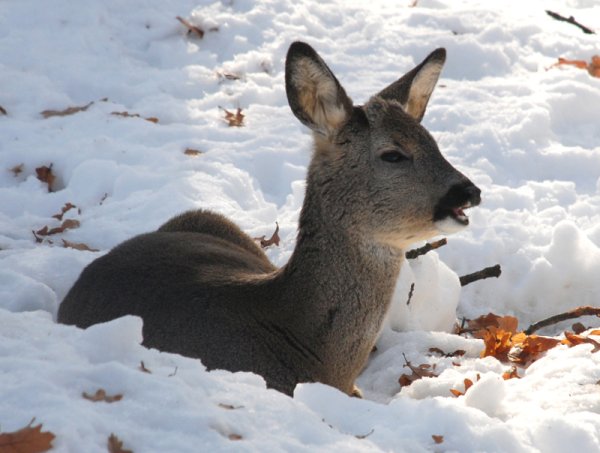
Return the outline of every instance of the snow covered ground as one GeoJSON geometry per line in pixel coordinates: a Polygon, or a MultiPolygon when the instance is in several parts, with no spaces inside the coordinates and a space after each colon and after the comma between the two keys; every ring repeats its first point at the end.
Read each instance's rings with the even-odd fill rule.
{"type": "MultiPolygon", "coordinates": [[[[521,373],[522,379],[501,379],[508,366],[491,357],[479,359],[483,341],[448,334],[455,316],[472,318],[488,312],[518,316],[521,326],[581,305],[600,305],[600,80],[575,67],[547,69],[560,57],[588,60],[600,51],[598,35],[586,35],[572,25],[551,19],[543,10],[552,9],[600,31],[600,5],[594,0],[476,2],[443,0],[397,1],[305,1],[233,0],[206,3],[200,0],[52,1],[21,0],[0,2],[0,104],[8,113],[0,116],[0,432],[10,432],[27,425],[33,417],[55,436],[55,451],[105,452],[108,435],[115,433],[134,452],[261,451],[422,451],[549,452],[600,451],[600,358],[589,345],[554,348],[521,373]],[[325,58],[357,105],[404,73],[436,47],[447,47],[448,60],[423,122],[437,140],[443,153],[483,190],[483,205],[470,213],[472,227],[450,238],[447,246],[406,264],[398,286],[396,302],[372,360],[358,381],[367,399],[353,399],[321,384],[299,385],[293,399],[266,388],[261,378],[248,373],[206,372],[199,361],[141,347],[141,320],[130,316],[83,331],[54,323],[58,305],[84,266],[124,239],[156,228],[172,215],[194,207],[212,208],[230,217],[252,236],[269,235],[278,220],[282,244],[267,251],[274,262],[283,265],[292,252],[312,137],[288,110],[283,81],[284,54],[293,40],[306,40],[325,58]],[[403,353],[414,364],[436,364],[437,378],[424,378],[401,390],[398,377],[405,372],[403,353]],[[37,243],[32,232],[62,225],[54,217],[67,202],[77,205],[63,216],[81,224],[37,243]],[[456,277],[498,263],[503,276],[459,288],[456,277]],[[91,402],[81,396],[101,388],[124,397],[115,403],[91,402]],[[243,127],[227,127],[222,108],[232,111],[239,107],[245,115],[243,127]],[[182,16],[207,31],[202,39],[189,35],[174,16],[182,16]],[[44,119],[40,112],[90,104],[86,111],[44,119]],[[55,176],[52,193],[36,176],[36,168],[50,165],[55,176]],[[427,353],[430,348],[467,351],[462,358],[443,358],[427,353]],[[481,376],[463,397],[453,397],[449,389],[464,389],[463,380],[481,376]],[[96,252],[64,248],[62,239],[100,250],[96,252]],[[415,282],[415,293],[407,310],[408,287],[415,282]],[[184,153],[188,147],[202,152],[195,157],[184,153]],[[141,117],[121,117],[112,112],[127,112],[141,117]],[[438,445],[431,435],[444,436],[438,445]],[[141,361],[151,373],[140,371],[141,361]]],[[[571,323],[546,329],[555,336],[571,323]]],[[[587,318],[584,325],[599,326],[596,318],[587,318]]]]}

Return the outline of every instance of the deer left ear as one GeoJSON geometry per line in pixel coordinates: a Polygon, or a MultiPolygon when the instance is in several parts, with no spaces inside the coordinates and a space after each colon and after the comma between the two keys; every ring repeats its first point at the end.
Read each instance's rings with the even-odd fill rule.
{"type": "Polygon", "coordinates": [[[304,124],[316,132],[329,137],[343,125],[351,117],[353,105],[351,100],[332,72],[314,49],[304,42],[294,42],[289,48],[286,60],[286,91],[289,105],[296,117],[304,124]]]}
{"type": "Polygon", "coordinates": [[[418,121],[421,121],[425,112],[427,104],[437,82],[446,58],[446,50],[443,48],[439,48],[434,51],[421,63],[401,78],[380,92],[377,96],[387,100],[393,100],[398,102],[402,105],[406,112],[418,121]]]}

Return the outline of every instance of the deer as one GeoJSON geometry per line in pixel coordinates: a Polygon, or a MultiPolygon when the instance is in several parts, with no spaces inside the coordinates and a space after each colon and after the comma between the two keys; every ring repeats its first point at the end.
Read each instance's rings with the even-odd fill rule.
{"type": "Polygon", "coordinates": [[[173,217],[156,230],[129,239],[87,265],[60,305],[57,318],[59,322],[84,328],[130,314],[143,318],[143,346],[200,359],[206,369],[253,372],[263,377],[268,387],[292,396],[297,383],[319,382],[336,388],[349,395],[361,396],[354,382],[365,366],[384,323],[407,247],[414,242],[463,230],[470,222],[465,210],[480,204],[482,191],[443,157],[432,135],[420,124],[446,58],[445,48],[437,48],[418,65],[363,104],[355,106],[329,67],[310,45],[295,41],[288,49],[285,64],[285,84],[288,103],[295,117],[312,131],[314,146],[307,172],[305,195],[299,218],[296,245],[287,263],[277,269],[258,244],[234,223],[215,211],[195,209],[173,217]]]}

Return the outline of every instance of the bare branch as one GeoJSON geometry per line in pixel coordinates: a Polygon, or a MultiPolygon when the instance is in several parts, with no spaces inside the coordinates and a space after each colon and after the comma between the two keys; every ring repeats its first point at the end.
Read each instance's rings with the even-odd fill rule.
{"type": "Polygon", "coordinates": [[[595,316],[600,317],[600,307],[585,306],[581,306],[567,312],[555,315],[530,325],[524,332],[525,334],[530,335],[534,332],[544,327],[555,324],[564,320],[577,318],[583,316],[595,316]]]}
{"type": "Polygon", "coordinates": [[[414,259],[429,252],[430,251],[438,248],[447,244],[447,238],[443,238],[439,240],[431,243],[428,243],[421,247],[413,250],[408,251],[405,255],[407,259],[414,259]]]}
{"type": "Polygon", "coordinates": [[[571,24],[581,29],[584,33],[589,34],[596,34],[593,30],[581,24],[575,20],[573,16],[568,17],[568,18],[550,10],[546,10],[546,13],[551,17],[559,21],[563,21],[571,24]]]}
{"type": "Polygon", "coordinates": [[[475,281],[476,281],[492,277],[499,277],[501,274],[501,268],[499,264],[491,267],[485,268],[479,271],[466,275],[460,277],[461,286],[465,286],[475,281]]]}

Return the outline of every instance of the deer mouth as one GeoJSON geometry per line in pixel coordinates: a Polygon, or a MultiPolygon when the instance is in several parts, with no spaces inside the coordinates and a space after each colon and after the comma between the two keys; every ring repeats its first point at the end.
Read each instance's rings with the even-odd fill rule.
{"type": "Polygon", "coordinates": [[[434,217],[434,221],[438,222],[446,219],[450,218],[462,225],[467,226],[469,225],[469,219],[467,215],[464,211],[469,208],[473,206],[469,201],[467,203],[459,207],[448,208],[444,207],[438,207],[435,213],[434,217]]]}
{"type": "Polygon", "coordinates": [[[434,211],[433,221],[442,232],[453,232],[464,227],[469,225],[469,219],[464,211],[470,208],[479,205],[481,201],[480,190],[470,182],[457,185],[452,187],[448,192],[438,203],[434,211]]]}

